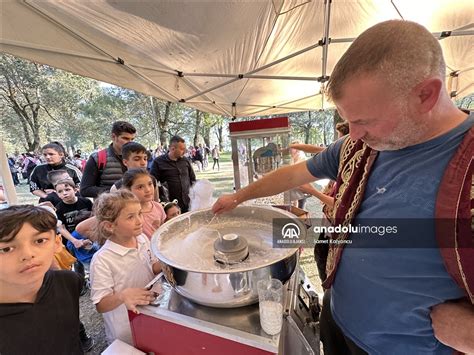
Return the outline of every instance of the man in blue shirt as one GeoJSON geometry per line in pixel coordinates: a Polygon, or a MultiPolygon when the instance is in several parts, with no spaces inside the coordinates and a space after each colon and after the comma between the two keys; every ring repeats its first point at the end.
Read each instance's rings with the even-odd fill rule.
{"type": "MultiPolygon", "coordinates": [[[[435,237],[435,206],[441,182],[450,162],[466,139],[473,139],[470,131],[474,125],[474,116],[461,111],[453,104],[445,87],[446,67],[438,41],[423,26],[407,21],[388,21],[376,25],[361,34],[338,62],[328,83],[328,95],[334,102],[340,114],[350,125],[350,138],[366,147],[353,155],[354,166],[362,162],[364,152],[372,152],[376,157],[361,175],[364,182],[347,188],[363,188],[354,194],[359,200],[351,225],[367,225],[369,220],[424,221],[396,236],[375,239],[371,234],[349,235],[353,244],[347,244],[336,263],[337,273],[332,272],[330,302],[325,301],[321,323],[321,334],[326,354],[453,354],[453,349],[467,353],[474,352],[474,307],[464,298],[472,292],[461,287],[447,270],[435,237]],[[406,247],[414,243],[418,247],[406,247]]],[[[234,194],[221,196],[212,208],[215,213],[222,213],[249,199],[273,195],[321,178],[336,179],[340,173],[340,161],[347,161],[343,146],[347,141],[342,139],[329,146],[327,150],[306,162],[277,170],[234,194]]],[[[473,152],[471,148],[466,159],[472,159],[473,152]]],[[[348,169],[357,167],[343,166],[348,169]]]]}

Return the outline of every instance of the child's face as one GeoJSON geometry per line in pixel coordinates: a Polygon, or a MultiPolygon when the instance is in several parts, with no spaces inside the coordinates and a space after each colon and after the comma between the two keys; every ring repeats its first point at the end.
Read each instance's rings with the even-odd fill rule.
{"type": "Polygon", "coordinates": [[[119,215],[113,224],[113,235],[119,239],[128,239],[132,237],[136,237],[142,233],[142,229],[143,221],[141,213],[141,205],[138,203],[131,203],[125,207],[121,210],[119,215]]]}
{"type": "Polygon", "coordinates": [[[69,204],[75,203],[77,198],[75,194],[76,193],[76,189],[72,188],[70,185],[66,184],[60,184],[56,185],[56,192],[60,198],[64,203],[69,204]]]}
{"type": "Polygon", "coordinates": [[[143,152],[139,152],[139,153],[132,152],[129,157],[128,159],[123,159],[123,162],[125,166],[129,169],[142,168],[146,168],[147,166],[147,154],[143,152]]]}
{"type": "Polygon", "coordinates": [[[178,206],[172,206],[166,211],[167,219],[168,220],[169,220],[180,215],[181,212],[178,206]]]}
{"type": "Polygon", "coordinates": [[[154,188],[152,180],[150,176],[146,175],[138,175],[135,179],[130,189],[132,193],[136,196],[141,203],[149,202],[154,199],[154,188]]]}
{"type": "Polygon", "coordinates": [[[0,283],[7,285],[26,286],[41,281],[45,274],[51,266],[55,252],[60,250],[61,246],[61,238],[57,237],[54,230],[44,232],[40,232],[33,228],[31,224],[25,222],[13,240],[6,242],[0,242],[0,283]]]}

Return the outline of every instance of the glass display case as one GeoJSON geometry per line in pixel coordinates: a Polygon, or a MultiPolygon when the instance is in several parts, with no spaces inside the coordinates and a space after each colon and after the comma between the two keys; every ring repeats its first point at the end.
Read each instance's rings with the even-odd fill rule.
{"type": "MultiPolygon", "coordinates": [[[[288,117],[278,117],[274,118],[235,122],[230,122],[229,127],[232,151],[232,156],[234,175],[234,187],[237,191],[280,167],[291,163],[291,159],[287,149],[290,142],[290,127],[288,117]]],[[[261,199],[258,203],[269,204],[285,204],[289,203],[289,196],[285,193],[266,199],[261,199]]]]}

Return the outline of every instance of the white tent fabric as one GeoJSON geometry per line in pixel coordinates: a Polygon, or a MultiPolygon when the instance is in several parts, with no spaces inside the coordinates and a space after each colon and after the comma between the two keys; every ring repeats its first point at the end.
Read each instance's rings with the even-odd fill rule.
{"type": "Polygon", "coordinates": [[[367,28],[381,21],[401,18],[418,22],[428,28],[441,42],[448,66],[449,90],[455,95],[464,96],[474,91],[474,9],[472,0],[334,0],[325,2],[321,0],[225,1],[210,0],[164,1],[140,0],[47,1],[41,0],[12,1],[2,0],[0,50],[24,58],[175,102],[181,102],[204,111],[231,116],[263,115],[324,108],[327,104],[321,94],[321,84],[331,72],[338,59],[357,35],[367,28]]]}

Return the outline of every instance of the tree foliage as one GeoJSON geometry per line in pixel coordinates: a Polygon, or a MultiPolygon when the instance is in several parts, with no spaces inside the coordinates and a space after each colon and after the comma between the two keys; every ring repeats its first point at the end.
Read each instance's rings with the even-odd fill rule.
{"type": "Polygon", "coordinates": [[[336,136],[334,132],[335,123],[334,118],[335,114],[335,110],[320,110],[318,111],[307,111],[289,114],[289,116],[292,128],[292,132],[293,136],[302,142],[308,144],[318,144],[322,143],[326,145],[332,142],[336,136]]]}
{"type": "Polygon", "coordinates": [[[43,113],[47,113],[46,107],[43,104],[43,92],[47,87],[47,76],[53,71],[47,67],[32,63],[7,55],[2,55],[0,58],[0,81],[1,119],[2,125],[8,126],[10,130],[10,137],[21,137],[22,146],[26,149],[30,151],[36,150],[39,146],[40,142],[40,131],[43,121],[43,113]]]}
{"type": "MultiPolygon", "coordinates": [[[[110,129],[113,122],[119,120],[129,121],[137,127],[137,141],[149,148],[153,149],[158,145],[166,146],[173,135],[179,135],[186,139],[188,145],[203,143],[210,147],[217,143],[220,149],[230,145],[226,135],[230,118],[203,112],[177,103],[167,102],[130,90],[103,83],[8,55],[0,55],[0,131],[8,148],[23,151],[36,151],[44,144],[52,140],[60,141],[71,150],[81,149],[87,152],[110,144],[110,129]]],[[[335,126],[341,119],[336,110],[322,110],[300,112],[289,114],[293,137],[305,143],[327,145],[336,138],[335,126]]],[[[457,104],[462,107],[472,109],[474,102],[473,95],[458,99],[457,104]]]]}

